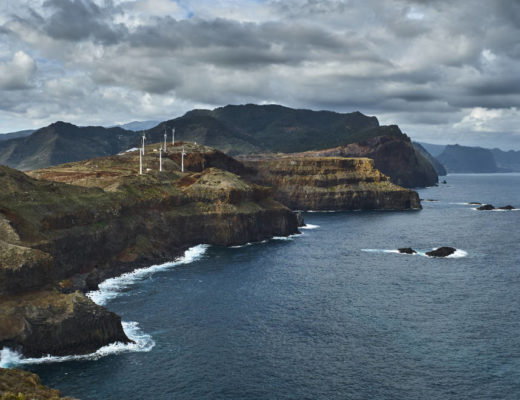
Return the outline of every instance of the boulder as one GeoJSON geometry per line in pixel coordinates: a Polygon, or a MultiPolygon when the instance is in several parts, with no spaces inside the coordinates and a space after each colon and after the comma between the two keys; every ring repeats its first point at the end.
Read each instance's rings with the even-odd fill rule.
{"type": "Polygon", "coordinates": [[[407,248],[400,248],[398,249],[399,253],[404,254],[416,254],[416,251],[409,247],[407,248]]]}
{"type": "Polygon", "coordinates": [[[496,208],[492,205],[490,204],[487,204],[483,205],[477,208],[477,210],[482,211],[488,211],[493,210],[496,208]]]}
{"type": "Polygon", "coordinates": [[[505,205],[507,206],[499,207],[498,208],[498,209],[503,210],[513,210],[516,208],[510,205],[505,205]]]}
{"type": "Polygon", "coordinates": [[[430,257],[446,257],[455,253],[457,249],[450,247],[440,247],[436,249],[429,252],[426,252],[426,255],[430,257]]]}

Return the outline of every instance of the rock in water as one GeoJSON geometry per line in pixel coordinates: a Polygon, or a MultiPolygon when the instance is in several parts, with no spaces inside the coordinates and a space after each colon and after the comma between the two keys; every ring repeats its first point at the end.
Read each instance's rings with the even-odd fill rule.
{"type": "Polygon", "coordinates": [[[503,210],[513,210],[516,208],[510,205],[505,205],[507,206],[499,207],[498,208],[498,209],[503,210]]]}
{"type": "Polygon", "coordinates": [[[479,205],[479,206],[483,204],[479,202],[470,202],[467,204],[472,205],[479,205]]]}
{"type": "Polygon", "coordinates": [[[399,253],[406,254],[416,254],[416,251],[409,247],[407,248],[400,248],[398,249],[399,253]]]}
{"type": "Polygon", "coordinates": [[[457,249],[450,247],[440,247],[430,252],[426,252],[426,255],[430,257],[446,257],[455,253],[457,249]]]}
{"type": "Polygon", "coordinates": [[[297,211],[296,213],[295,211],[298,227],[306,226],[305,225],[305,224],[303,216],[301,211],[297,211]]]}
{"type": "Polygon", "coordinates": [[[496,208],[492,205],[490,204],[487,204],[483,205],[477,208],[477,210],[482,211],[488,211],[493,210],[496,208]]]}

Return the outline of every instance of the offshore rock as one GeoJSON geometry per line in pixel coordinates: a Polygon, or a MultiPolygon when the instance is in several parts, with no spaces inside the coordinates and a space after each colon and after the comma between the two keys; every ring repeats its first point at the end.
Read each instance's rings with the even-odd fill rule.
{"type": "Polygon", "coordinates": [[[505,205],[507,206],[498,207],[498,209],[503,210],[514,210],[515,208],[514,206],[510,205],[505,205]]]}
{"type": "Polygon", "coordinates": [[[321,157],[305,157],[288,155],[282,157],[245,162],[246,165],[256,170],[257,174],[250,178],[259,184],[273,186],[275,199],[290,208],[301,210],[397,210],[420,209],[421,205],[418,194],[414,191],[400,187],[390,182],[390,179],[375,168],[373,160],[365,158],[321,157]]]}
{"type": "Polygon", "coordinates": [[[296,211],[298,212],[295,212],[297,220],[298,226],[299,227],[305,226],[305,224],[302,212],[300,211],[296,211]]]}
{"type": "Polygon", "coordinates": [[[416,254],[416,251],[409,247],[407,248],[400,248],[398,249],[399,253],[404,254],[416,254]]]}
{"type": "Polygon", "coordinates": [[[426,252],[426,255],[430,257],[446,257],[455,253],[457,249],[450,247],[440,247],[430,252],[426,252]]]}
{"type": "Polygon", "coordinates": [[[486,204],[477,208],[477,210],[482,211],[490,211],[495,209],[496,208],[492,205],[490,204],[486,204]]]}

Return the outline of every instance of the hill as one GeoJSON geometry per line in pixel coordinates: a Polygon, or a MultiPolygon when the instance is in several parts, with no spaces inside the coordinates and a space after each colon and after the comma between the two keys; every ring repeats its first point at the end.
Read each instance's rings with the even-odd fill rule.
{"type": "Polygon", "coordinates": [[[41,129],[26,137],[11,139],[0,143],[0,163],[16,169],[27,170],[103,156],[116,154],[131,147],[139,139],[139,134],[119,128],[87,127],[80,127],[64,122],[57,122],[41,129]]]}
{"type": "Polygon", "coordinates": [[[4,141],[12,139],[25,137],[31,135],[36,130],[22,130],[22,131],[0,134],[0,141],[4,141]]]}
{"type": "Polygon", "coordinates": [[[495,159],[491,150],[478,147],[471,147],[456,145],[447,145],[442,153],[437,158],[438,161],[444,165],[449,173],[486,173],[499,172],[495,159]]]}
{"type": "Polygon", "coordinates": [[[495,159],[497,166],[501,169],[516,172],[520,172],[520,151],[516,151],[512,150],[508,151],[504,151],[494,147],[491,151],[495,159]]]}

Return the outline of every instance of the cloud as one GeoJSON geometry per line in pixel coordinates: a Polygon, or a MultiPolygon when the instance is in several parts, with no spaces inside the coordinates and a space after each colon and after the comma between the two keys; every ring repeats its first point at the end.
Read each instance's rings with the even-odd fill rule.
{"type": "Polygon", "coordinates": [[[453,2],[445,0],[367,0],[360,2],[341,0],[181,0],[28,0],[0,6],[0,55],[3,59],[0,91],[16,89],[25,96],[8,96],[0,100],[0,116],[14,128],[21,128],[29,116],[42,123],[52,121],[58,114],[80,124],[95,122],[110,124],[114,121],[169,118],[195,107],[211,107],[234,103],[281,103],[289,106],[346,111],[357,110],[380,117],[386,123],[398,123],[412,136],[450,141],[456,136],[469,145],[486,133],[499,132],[491,137],[511,141],[520,122],[517,111],[520,107],[520,85],[516,75],[520,69],[519,4],[517,0],[498,0],[491,2],[453,2]],[[502,116],[478,122],[473,110],[487,110],[488,115],[498,110],[502,116]],[[9,68],[19,52],[25,55],[25,68],[9,68]]]}
{"type": "Polygon", "coordinates": [[[22,51],[17,51],[13,56],[11,60],[0,62],[0,90],[20,90],[29,88],[31,85],[31,80],[37,68],[34,60],[29,55],[22,51]]]}

